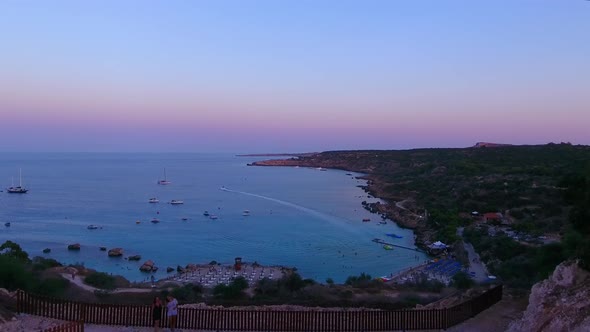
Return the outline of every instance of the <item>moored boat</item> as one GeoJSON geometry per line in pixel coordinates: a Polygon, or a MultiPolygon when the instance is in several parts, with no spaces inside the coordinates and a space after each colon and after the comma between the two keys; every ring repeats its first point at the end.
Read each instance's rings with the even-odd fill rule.
{"type": "Polygon", "coordinates": [[[172,200],[171,199],[170,204],[175,205],[185,204],[184,203],[184,201],[182,200],[172,200]]]}
{"type": "Polygon", "coordinates": [[[157,218],[152,218],[151,221],[153,223],[158,223],[161,221],[157,218]]]}
{"type": "Polygon", "coordinates": [[[149,199],[148,202],[151,203],[159,203],[159,199],[155,197],[153,197],[149,199]]]}
{"type": "Polygon", "coordinates": [[[19,170],[19,184],[18,186],[14,186],[14,182],[10,187],[7,188],[7,193],[12,193],[23,194],[28,192],[28,188],[27,190],[22,184],[22,172],[20,168],[19,170]]]}
{"type": "Polygon", "coordinates": [[[167,185],[171,183],[171,182],[167,180],[166,170],[164,167],[164,178],[157,181],[159,182],[156,182],[160,185],[167,185]]]}

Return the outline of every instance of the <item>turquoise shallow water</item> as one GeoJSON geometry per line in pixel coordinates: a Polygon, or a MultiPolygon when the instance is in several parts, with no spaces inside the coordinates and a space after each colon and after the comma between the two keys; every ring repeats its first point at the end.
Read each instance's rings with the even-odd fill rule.
{"type": "Polygon", "coordinates": [[[53,251],[48,256],[66,263],[82,262],[88,267],[125,276],[131,280],[144,280],[148,276],[137,269],[143,260],[153,259],[160,268],[155,277],[166,276],[165,267],[215,261],[230,264],[237,255],[250,262],[297,267],[302,276],[323,282],[328,276],[341,283],[348,276],[365,272],[375,276],[388,275],[423,261],[427,257],[413,251],[398,249],[387,251],[371,240],[377,237],[399,244],[413,247],[413,232],[400,229],[390,220],[385,226],[376,223],[381,219],[362,208],[361,200],[373,201],[357,186],[365,183],[337,170],[320,171],[306,168],[250,167],[245,164],[261,158],[211,154],[4,154],[0,155],[0,184],[4,190],[18,174],[18,168],[22,168],[24,184],[31,191],[24,195],[0,193],[0,241],[11,240],[18,242],[32,255],[42,255],[42,249],[48,247],[53,251]],[[119,258],[110,258],[99,250],[100,246],[125,248],[125,255],[141,254],[141,262],[132,262],[119,258]],[[172,184],[165,186],[156,185],[164,167],[172,184]],[[82,244],[81,252],[67,252],[66,245],[75,242],[82,244]],[[185,205],[174,206],[165,203],[173,199],[184,199],[185,205]],[[202,215],[205,210],[218,215],[219,220],[212,220],[202,215]],[[148,199],[154,195],[160,199],[160,204],[148,204],[148,199]],[[402,234],[402,239],[387,238],[384,233],[402,234]],[[89,224],[99,225],[103,229],[87,230],[89,224]],[[154,225],[148,221],[156,216],[162,221],[154,225]],[[246,209],[251,211],[248,217],[241,215],[246,209]],[[363,223],[362,218],[371,218],[371,223],[363,223]],[[11,221],[11,227],[3,227],[5,221],[11,221]]]}

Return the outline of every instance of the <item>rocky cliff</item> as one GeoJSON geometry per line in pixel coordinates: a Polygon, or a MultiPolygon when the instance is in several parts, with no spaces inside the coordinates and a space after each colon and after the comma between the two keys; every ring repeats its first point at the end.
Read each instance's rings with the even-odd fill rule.
{"type": "Polygon", "coordinates": [[[590,273],[579,268],[575,262],[568,261],[558,265],[552,275],[547,279],[534,285],[529,298],[529,304],[521,319],[517,319],[510,324],[508,330],[512,332],[529,331],[546,331],[550,332],[565,331],[590,331],[590,273]]]}

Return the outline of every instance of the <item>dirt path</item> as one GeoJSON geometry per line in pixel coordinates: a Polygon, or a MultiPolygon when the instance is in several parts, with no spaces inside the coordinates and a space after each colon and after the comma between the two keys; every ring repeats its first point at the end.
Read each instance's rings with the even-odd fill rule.
{"type": "MultiPolygon", "coordinates": [[[[91,292],[98,291],[104,291],[104,290],[88,285],[84,283],[84,277],[80,276],[76,276],[73,280],[70,275],[72,274],[62,273],[61,276],[77,286],[83,289],[91,292]]],[[[145,293],[152,292],[154,289],[140,288],[119,288],[108,292],[113,293],[145,293]]]]}

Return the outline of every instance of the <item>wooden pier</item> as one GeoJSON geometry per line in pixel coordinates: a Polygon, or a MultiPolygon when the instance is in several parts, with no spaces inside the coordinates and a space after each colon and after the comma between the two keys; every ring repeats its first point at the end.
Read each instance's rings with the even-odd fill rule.
{"type": "Polygon", "coordinates": [[[413,248],[401,245],[390,243],[380,239],[376,238],[371,241],[381,244],[386,245],[403,249],[425,253],[424,251],[418,248],[413,248]]]}

